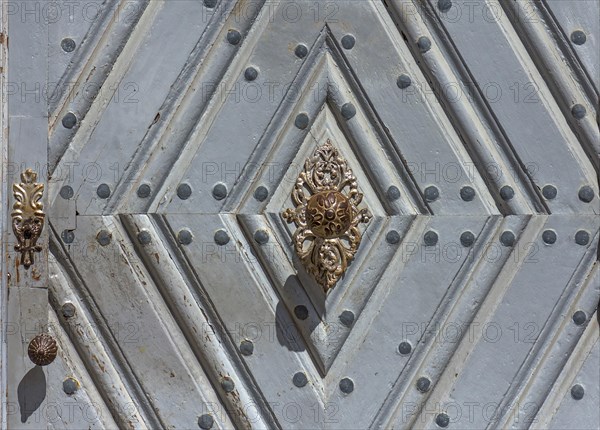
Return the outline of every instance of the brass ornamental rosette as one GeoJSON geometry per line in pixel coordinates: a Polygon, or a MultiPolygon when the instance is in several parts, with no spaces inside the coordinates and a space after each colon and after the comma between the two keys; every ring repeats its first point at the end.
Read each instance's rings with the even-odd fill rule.
{"type": "Polygon", "coordinates": [[[335,286],[344,273],[356,253],[361,241],[361,233],[358,227],[359,223],[368,223],[372,216],[368,209],[357,209],[364,195],[358,191],[357,180],[343,157],[340,155],[329,139],[324,145],[317,147],[313,154],[305,162],[304,169],[299,175],[291,196],[296,209],[287,208],[282,215],[288,223],[294,222],[297,227],[293,235],[293,239],[295,250],[306,269],[323,288],[326,293],[335,286]]]}
{"type": "Polygon", "coordinates": [[[11,215],[13,232],[16,237],[17,243],[14,248],[16,251],[21,253],[21,263],[27,270],[34,262],[34,252],[40,252],[42,248],[37,242],[43,229],[45,220],[45,215],[41,201],[44,189],[44,185],[37,182],[37,174],[31,169],[27,169],[21,175],[21,183],[17,183],[13,184],[13,192],[15,201],[11,215]]]}
{"type": "Polygon", "coordinates": [[[45,366],[51,364],[57,356],[58,348],[57,344],[53,337],[47,334],[41,334],[34,337],[29,344],[28,349],[28,356],[33,363],[40,366],[45,366]]]}

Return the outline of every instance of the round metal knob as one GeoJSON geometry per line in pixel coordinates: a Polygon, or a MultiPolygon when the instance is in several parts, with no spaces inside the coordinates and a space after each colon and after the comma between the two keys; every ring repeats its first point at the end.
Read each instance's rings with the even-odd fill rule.
{"type": "Polygon", "coordinates": [[[28,351],[28,356],[33,363],[40,366],[46,366],[53,362],[57,355],[58,347],[56,342],[53,337],[47,334],[40,334],[33,338],[29,344],[28,351]]]}
{"type": "Polygon", "coordinates": [[[344,235],[352,224],[352,209],[347,197],[343,194],[337,191],[323,191],[314,195],[309,199],[306,210],[306,216],[307,224],[313,233],[318,236],[324,238],[335,238],[344,235]]]}

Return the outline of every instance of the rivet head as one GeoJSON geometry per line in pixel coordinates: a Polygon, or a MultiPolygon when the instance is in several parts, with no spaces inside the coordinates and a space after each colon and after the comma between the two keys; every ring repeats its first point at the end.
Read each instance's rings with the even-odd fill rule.
{"type": "Polygon", "coordinates": [[[393,201],[397,200],[401,197],[401,193],[399,189],[395,186],[393,185],[389,187],[387,191],[387,196],[388,200],[393,201]]]}
{"type": "Polygon", "coordinates": [[[513,245],[515,241],[515,236],[513,232],[509,231],[506,231],[502,233],[500,237],[500,241],[502,245],[508,247],[513,246],[513,245]]]}
{"type": "Polygon", "coordinates": [[[422,54],[428,51],[429,51],[431,47],[431,43],[430,39],[424,36],[423,36],[418,39],[417,44],[418,47],[422,54]]]}
{"type": "Polygon", "coordinates": [[[578,310],[573,314],[572,319],[575,324],[579,326],[583,325],[587,320],[587,316],[585,312],[581,310],[578,310]]]}
{"type": "Polygon", "coordinates": [[[416,384],[417,390],[423,393],[424,393],[428,391],[430,387],[430,380],[425,377],[421,377],[417,380],[416,384]]]}
{"type": "Polygon", "coordinates": [[[545,244],[550,245],[554,244],[555,243],[557,239],[557,235],[555,231],[551,230],[545,230],[542,234],[542,239],[545,244]]]}
{"type": "Polygon", "coordinates": [[[261,230],[257,230],[254,234],[254,238],[257,243],[262,245],[267,243],[269,240],[269,235],[267,231],[262,229],[261,230]]]}
{"type": "Polygon", "coordinates": [[[474,200],[476,193],[475,191],[472,187],[468,186],[464,186],[466,187],[461,188],[460,193],[461,199],[464,201],[469,202],[473,200],[474,200]]]}
{"type": "Polygon", "coordinates": [[[584,106],[580,104],[574,104],[571,109],[571,113],[574,118],[579,120],[584,118],[586,115],[586,110],[584,106]]]}
{"type": "Polygon", "coordinates": [[[341,40],[341,41],[343,48],[348,50],[352,49],[355,45],[355,38],[352,34],[348,34],[344,36],[343,36],[341,40]]]}
{"type": "Polygon", "coordinates": [[[67,128],[68,129],[72,129],[77,123],[77,118],[74,113],[70,112],[69,112],[63,117],[62,122],[63,127],[67,128]]]}
{"type": "Polygon", "coordinates": [[[397,85],[400,89],[404,89],[408,88],[411,84],[411,79],[408,75],[404,74],[402,74],[398,77],[397,81],[397,85]]]}
{"type": "Polygon", "coordinates": [[[228,31],[227,37],[227,41],[232,45],[238,45],[241,40],[241,35],[239,31],[232,29],[228,31]]]}
{"type": "Polygon", "coordinates": [[[267,188],[263,186],[258,186],[260,187],[257,187],[254,193],[254,197],[257,201],[262,202],[267,199],[269,193],[267,188]]]}
{"type": "Polygon", "coordinates": [[[71,395],[75,393],[78,390],[79,386],[79,382],[73,378],[69,377],[63,381],[63,390],[67,395],[71,395]]]}
{"type": "Polygon", "coordinates": [[[437,244],[438,240],[438,234],[434,231],[429,231],[425,233],[424,238],[424,244],[427,246],[434,246],[437,244]]]}
{"type": "Polygon", "coordinates": [[[475,241],[475,235],[470,231],[466,231],[461,234],[460,239],[462,246],[467,247],[471,247],[475,241]]]}
{"type": "Polygon", "coordinates": [[[200,429],[205,430],[211,430],[214,424],[214,418],[209,414],[204,414],[199,417],[198,421],[198,425],[200,429]]]}
{"type": "Polygon", "coordinates": [[[428,202],[432,202],[438,199],[439,197],[439,191],[437,187],[433,186],[428,186],[430,187],[425,188],[424,192],[425,200],[428,202]]]}
{"type": "Polygon", "coordinates": [[[410,343],[406,341],[399,343],[398,349],[399,353],[403,355],[408,355],[412,351],[412,347],[410,343]]]}
{"type": "Polygon", "coordinates": [[[502,199],[506,201],[511,200],[514,196],[514,191],[511,186],[505,185],[507,186],[503,186],[500,190],[500,195],[502,199]]]}
{"type": "Polygon", "coordinates": [[[69,53],[74,51],[76,47],[76,44],[74,40],[70,38],[64,38],[61,42],[61,47],[63,51],[69,53]]]}
{"type": "Polygon", "coordinates": [[[438,9],[442,12],[446,12],[450,9],[452,5],[452,1],[450,0],[438,0],[437,7],[438,5],[438,9]]]}
{"type": "Polygon", "coordinates": [[[299,305],[294,308],[294,313],[297,318],[301,320],[306,320],[308,317],[308,309],[303,305],[299,305]]]}
{"type": "Polygon", "coordinates": [[[342,117],[347,120],[349,120],[355,116],[356,114],[356,109],[352,103],[347,103],[342,106],[341,111],[342,117]]]}
{"type": "Polygon", "coordinates": [[[192,190],[190,185],[186,183],[183,183],[178,186],[177,191],[177,195],[179,199],[184,200],[188,199],[191,195],[192,194],[192,190]]]}
{"type": "Polygon", "coordinates": [[[146,198],[150,196],[151,190],[150,185],[146,184],[141,184],[138,188],[137,192],[137,196],[140,198],[146,198]]]}
{"type": "Polygon", "coordinates": [[[299,44],[295,49],[295,54],[298,58],[302,58],[301,59],[306,57],[308,53],[308,48],[303,44],[299,44]]]}
{"type": "Polygon", "coordinates": [[[552,185],[547,185],[542,188],[542,195],[548,200],[552,200],[556,198],[557,194],[557,188],[552,185]]]}
{"type": "Polygon", "coordinates": [[[204,0],[203,2],[205,6],[206,7],[211,9],[215,7],[217,3],[217,0],[204,0]]]}
{"type": "Polygon", "coordinates": [[[67,200],[72,198],[74,195],[74,191],[72,187],[68,185],[66,185],[61,188],[60,193],[59,193],[62,198],[67,200]]]}
{"type": "Polygon", "coordinates": [[[229,393],[230,392],[234,391],[235,388],[235,384],[233,380],[229,377],[224,377],[221,382],[221,386],[225,392],[229,393]]]}
{"type": "Polygon", "coordinates": [[[61,233],[61,237],[64,243],[67,244],[71,244],[74,240],[75,236],[73,231],[71,230],[65,230],[61,233]]]}
{"type": "Polygon", "coordinates": [[[228,189],[227,191],[227,186],[223,183],[218,183],[214,185],[212,192],[213,197],[217,200],[223,200],[227,195],[228,189]]]}
{"type": "Polygon", "coordinates": [[[106,246],[111,242],[112,234],[106,230],[102,230],[97,233],[96,238],[97,242],[102,246],[106,246]]]}
{"type": "Polygon", "coordinates": [[[146,230],[142,230],[137,235],[139,243],[143,245],[147,245],[150,244],[152,239],[150,233],[146,230]]]}
{"type": "Polygon", "coordinates": [[[256,68],[251,66],[251,67],[246,68],[246,69],[244,73],[244,78],[248,81],[255,81],[258,76],[259,72],[256,68]]]}
{"type": "Polygon", "coordinates": [[[301,388],[307,385],[308,381],[307,377],[306,376],[303,372],[296,372],[291,380],[296,387],[301,388]]]}
{"type": "Polygon", "coordinates": [[[309,124],[309,118],[307,114],[305,113],[301,113],[297,115],[297,116],[294,123],[297,128],[302,130],[307,128],[309,124]]]}
{"type": "Polygon", "coordinates": [[[221,229],[215,232],[214,239],[215,243],[221,246],[222,246],[226,245],[229,241],[230,239],[228,234],[225,230],[221,229]]]}
{"type": "Polygon", "coordinates": [[[580,400],[584,397],[585,391],[583,386],[579,384],[575,384],[571,389],[571,395],[574,400],[580,400]]]}
{"type": "Polygon", "coordinates": [[[98,186],[96,191],[99,198],[103,199],[107,199],[110,195],[111,191],[110,192],[110,188],[107,184],[103,183],[98,186]]]}
{"type": "Polygon", "coordinates": [[[354,388],[354,382],[349,378],[344,378],[340,381],[339,386],[340,390],[345,394],[349,394],[353,392],[354,388]]]}
{"type": "Polygon", "coordinates": [[[586,41],[587,38],[585,33],[580,30],[576,30],[572,32],[571,36],[571,40],[574,44],[579,45],[583,45],[586,41]]]}
{"type": "Polygon", "coordinates": [[[586,185],[586,186],[581,187],[578,193],[578,196],[580,200],[586,203],[590,203],[594,198],[594,191],[591,187],[586,185]]]}
{"type": "Polygon", "coordinates": [[[444,413],[443,413],[436,415],[436,419],[435,421],[438,426],[442,428],[446,428],[449,424],[450,421],[448,415],[444,413]]]}
{"type": "Polygon", "coordinates": [[[353,323],[355,318],[354,313],[348,310],[344,310],[340,315],[339,318],[340,322],[346,327],[351,327],[353,323]]]}
{"type": "Polygon", "coordinates": [[[187,245],[191,244],[193,240],[193,236],[190,230],[186,229],[183,229],[178,232],[177,238],[179,243],[183,245],[187,245]]]}
{"type": "Polygon", "coordinates": [[[253,354],[254,348],[253,342],[249,340],[242,340],[240,344],[240,351],[242,355],[246,356],[250,356],[253,354]]]}
{"type": "Polygon", "coordinates": [[[61,307],[61,312],[64,318],[72,318],[75,314],[76,310],[74,304],[70,302],[65,302],[61,307]]]}
{"type": "Polygon", "coordinates": [[[575,241],[578,245],[582,245],[583,246],[588,244],[590,239],[590,236],[588,232],[583,230],[579,230],[581,231],[577,231],[575,237],[575,241]]]}
{"type": "Polygon", "coordinates": [[[401,240],[400,235],[397,231],[393,230],[389,232],[388,232],[386,236],[386,239],[387,243],[392,244],[396,244],[401,240]]]}
{"type": "Polygon", "coordinates": [[[57,356],[58,348],[57,344],[53,337],[47,334],[41,334],[34,337],[30,342],[28,348],[28,356],[33,363],[39,366],[45,366],[51,364],[57,356]]]}

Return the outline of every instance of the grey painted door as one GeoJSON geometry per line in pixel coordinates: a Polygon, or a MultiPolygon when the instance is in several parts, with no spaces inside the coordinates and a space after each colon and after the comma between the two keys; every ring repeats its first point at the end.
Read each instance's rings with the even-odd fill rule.
{"type": "MultiPolygon", "coordinates": [[[[63,0],[55,2],[2,2],[2,322],[3,425],[12,428],[170,428],[330,428],[598,428],[600,348],[597,312],[600,290],[597,256],[600,231],[598,184],[599,3],[595,1],[371,1],[63,0]],[[352,235],[363,236],[347,268],[326,294],[294,244],[296,226],[281,215],[293,207],[297,179],[329,140],[353,174],[365,217],[352,235]],[[35,182],[44,185],[36,220],[44,225],[35,248],[31,243],[33,228],[18,234],[19,199],[30,198],[35,182]],[[36,366],[27,355],[31,340],[44,332],[56,340],[58,356],[47,366],[36,366]]],[[[325,251],[312,264],[330,264],[325,251]]]]}

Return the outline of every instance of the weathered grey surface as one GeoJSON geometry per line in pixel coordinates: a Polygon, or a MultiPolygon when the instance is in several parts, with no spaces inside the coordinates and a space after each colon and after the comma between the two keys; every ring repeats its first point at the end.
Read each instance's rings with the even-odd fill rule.
{"type": "MultiPolygon", "coordinates": [[[[597,6],[581,0],[570,10],[560,2],[366,1],[220,1],[142,1],[109,0],[96,4],[97,18],[83,19],[83,3],[56,22],[24,24],[13,12],[10,41],[32,49],[11,50],[11,73],[40,72],[39,81],[60,82],[51,100],[23,104],[19,94],[11,96],[9,161],[36,160],[51,167],[46,191],[48,217],[40,283],[30,287],[9,264],[7,320],[48,323],[60,346],[59,358],[46,371],[46,402],[23,424],[19,410],[7,409],[10,428],[195,428],[213,418],[213,428],[437,428],[447,414],[448,428],[598,428],[598,332],[600,209],[598,191],[598,53],[594,51],[600,31],[597,6]],[[352,169],[373,219],[363,230],[363,242],[343,279],[327,297],[299,263],[291,244],[293,229],[279,214],[291,205],[290,192],[308,154],[330,138],[352,169]],[[587,43],[573,47],[569,37],[574,28],[585,29],[587,43]],[[69,377],[79,382],[76,392],[66,394],[62,383],[69,377]],[[425,246],[424,235],[431,230],[439,236],[436,246],[425,246]],[[62,120],[69,111],[79,119],[73,128],[64,127],[62,120]],[[586,387],[581,401],[570,396],[574,383],[586,387]],[[472,247],[461,244],[461,235],[469,230],[476,239],[472,247]],[[42,413],[49,402],[62,408],[59,416],[42,413]],[[77,42],[71,53],[60,48],[65,36],[77,42]],[[476,191],[471,202],[460,197],[465,185],[476,191]],[[592,202],[579,197],[583,186],[592,188],[592,202]],[[579,119],[570,112],[576,103],[587,109],[579,119]],[[440,197],[431,202],[425,189],[435,186],[440,197]],[[357,113],[346,119],[341,110],[350,103],[357,113]],[[339,384],[349,378],[354,391],[344,393],[339,384]],[[261,229],[269,240],[259,245],[254,236],[261,229]],[[254,81],[245,77],[248,66],[259,71],[254,81]],[[227,188],[227,195],[215,198],[215,185],[227,188]],[[60,195],[65,185],[74,189],[72,199],[60,195]],[[308,126],[297,127],[299,114],[307,114],[308,126]],[[301,320],[295,307],[304,305],[309,316],[301,320]],[[303,59],[295,54],[298,43],[307,46],[303,59]],[[389,187],[398,187],[400,198],[390,199],[389,187]],[[255,198],[258,186],[267,189],[266,198],[255,198]],[[64,303],[71,303],[76,313],[65,316],[64,303]],[[411,79],[408,87],[398,85],[401,74],[411,79]],[[545,242],[549,230],[557,234],[554,244],[545,242]],[[399,352],[402,342],[411,344],[410,353],[399,352]],[[514,189],[514,197],[505,199],[505,186],[514,189]],[[548,184],[556,188],[556,196],[548,199],[548,184]]],[[[8,337],[9,400],[31,366],[24,352],[29,338],[11,332],[8,337]]],[[[2,251],[11,262],[11,246],[2,251]]],[[[1,212],[6,227],[9,208],[1,212]]]]}

